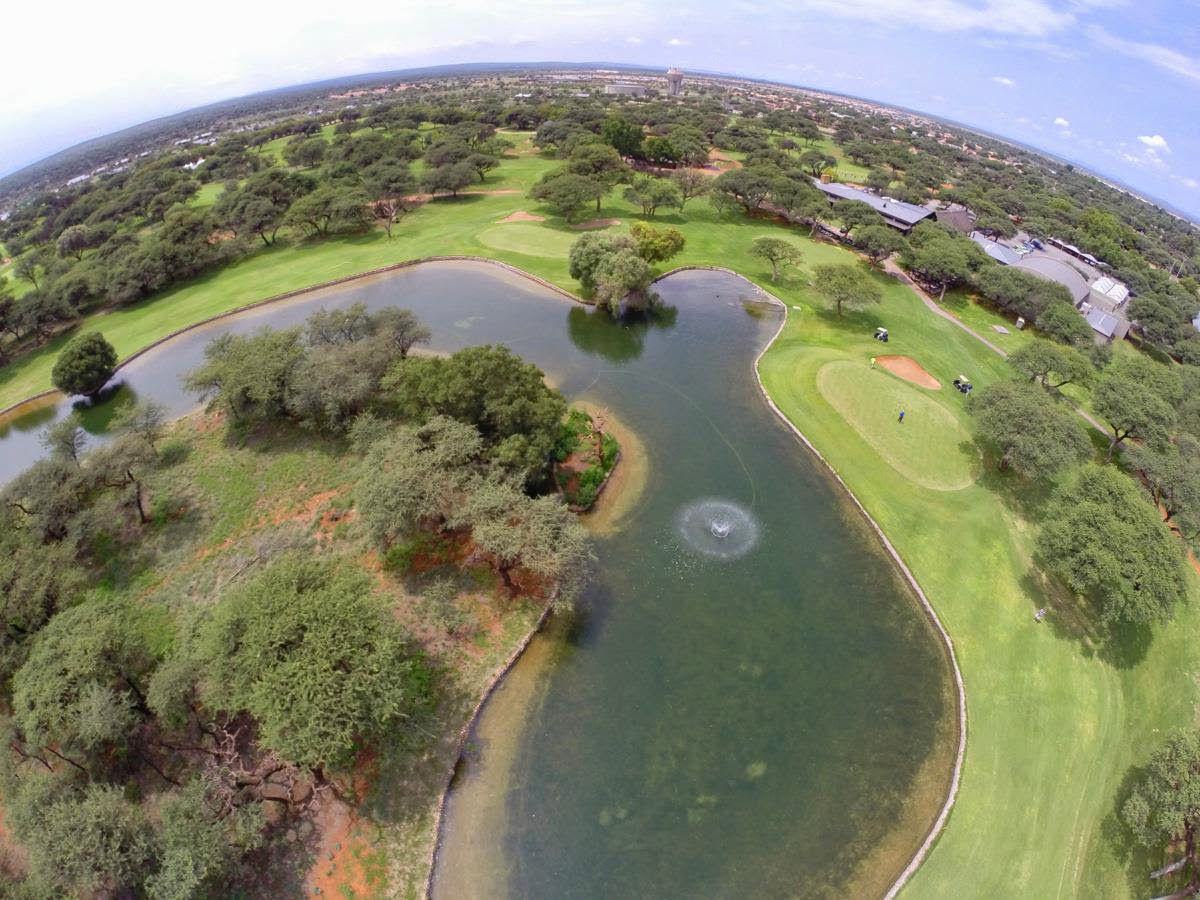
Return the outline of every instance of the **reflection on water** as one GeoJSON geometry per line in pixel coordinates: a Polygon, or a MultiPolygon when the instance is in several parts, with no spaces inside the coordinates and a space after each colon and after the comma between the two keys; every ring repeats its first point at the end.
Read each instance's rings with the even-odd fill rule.
{"type": "Polygon", "coordinates": [[[585,353],[603,358],[611,362],[620,363],[633,360],[642,354],[647,333],[652,329],[670,329],[674,327],[678,314],[677,308],[661,304],[644,311],[631,311],[615,324],[610,315],[604,311],[573,305],[567,310],[568,334],[574,346],[585,353]]]}

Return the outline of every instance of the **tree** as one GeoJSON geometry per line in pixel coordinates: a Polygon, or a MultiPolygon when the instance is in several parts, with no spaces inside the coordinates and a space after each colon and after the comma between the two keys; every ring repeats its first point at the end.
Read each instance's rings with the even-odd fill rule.
{"type": "Polygon", "coordinates": [[[843,223],[845,233],[848,237],[855,228],[883,224],[882,218],[878,212],[868,204],[862,201],[854,200],[840,200],[834,203],[832,210],[833,215],[843,223]]]}
{"type": "Polygon", "coordinates": [[[458,192],[473,182],[475,178],[475,169],[469,164],[465,162],[460,162],[428,170],[421,179],[421,185],[424,190],[432,194],[448,191],[453,197],[457,197],[458,192]]]}
{"type": "Polygon", "coordinates": [[[660,166],[672,166],[678,163],[680,159],[680,154],[668,137],[651,136],[645,139],[642,154],[646,160],[660,166]]]}
{"type": "Polygon", "coordinates": [[[892,182],[892,178],[890,174],[879,169],[870,169],[866,182],[867,187],[876,192],[881,193],[888,190],[892,182]]]}
{"type": "Polygon", "coordinates": [[[471,529],[472,542],[477,551],[493,561],[509,591],[515,595],[520,592],[513,574],[519,569],[529,572],[539,585],[550,584],[556,590],[560,601],[569,602],[583,580],[584,568],[590,558],[587,531],[556,494],[530,498],[505,481],[490,479],[484,481],[469,494],[463,516],[471,529]]]}
{"type": "Polygon", "coordinates": [[[843,315],[843,309],[858,310],[868,308],[882,299],[882,291],[860,266],[849,264],[821,264],[813,268],[813,286],[815,291],[829,303],[834,306],[839,316],[843,315]]]}
{"type": "Polygon", "coordinates": [[[144,699],[144,684],[153,663],[142,632],[143,613],[119,603],[91,601],[58,612],[33,639],[27,660],[12,679],[12,716],[26,742],[47,749],[52,755],[86,771],[86,761],[129,748],[139,722],[150,715],[144,699]]]}
{"type": "Polygon", "coordinates": [[[999,468],[1010,468],[1025,478],[1034,479],[1050,478],[1067,468],[1084,462],[1091,455],[1091,445],[1081,425],[1072,413],[1060,407],[1040,389],[1026,382],[1011,381],[995,383],[981,389],[969,399],[981,440],[1000,454],[999,468]]]}
{"type": "Polygon", "coordinates": [[[428,343],[432,336],[431,330],[421,322],[411,310],[395,307],[387,307],[373,314],[371,318],[373,334],[380,335],[392,346],[402,359],[406,358],[415,345],[428,343]]]}
{"type": "Polygon", "coordinates": [[[679,207],[681,211],[685,208],[686,203],[690,200],[707,194],[711,188],[711,180],[709,176],[702,172],[692,169],[681,169],[674,172],[670,176],[679,189],[680,200],[679,207]]]}
{"type": "Polygon", "coordinates": [[[18,257],[13,265],[13,274],[19,279],[28,281],[36,290],[39,286],[39,268],[40,262],[36,254],[29,252],[18,257]]]}
{"type": "Polygon", "coordinates": [[[213,403],[223,405],[235,423],[243,424],[266,421],[282,416],[286,411],[285,401],[292,377],[304,357],[300,328],[281,330],[263,329],[252,335],[225,334],[211,341],[205,349],[205,363],[185,376],[185,384],[188,390],[213,403]]]}
{"type": "Polygon", "coordinates": [[[447,358],[433,357],[411,358],[395,367],[384,383],[398,411],[409,420],[421,421],[443,415],[474,426],[482,436],[491,458],[503,469],[534,483],[544,474],[553,451],[566,404],[561,394],[545,385],[543,372],[502,346],[486,345],[461,349],[447,358]]]}
{"type": "Polygon", "coordinates": [[[52,457],[79,466],[84,448],[87,443],[87,435],[81,424],[81,418],[77,412],[72,412],[70,415],[48,427],[41,437],[42,445],[52,457]]]}
{"type": "Polygon", "coordinates": [[[1057,389],[1070,383],[1088,384],[1096,371],[1087,357],[1079,349],[1036,339],[1008,355],[1008,362],[1019,372],[1033,381],[1040,381],[1048,387],[1057,389]]]}
{"type": "Polygon", "coordinates": [[[487,173],[497,168],[500,164],[500,159],[494,155],[485,153],[473,152],[464,160],[465,164],[471,167],[481,183],[485,180],[487,173]]]}
{"type": "Polygon", "coordinates": [[[959,235],[952,234],[935,224],[921,223],[910,234],[908,246],[902,254],[901,261],[909,270],[939,290],[939,299],[943,298],[948,288],[967,283],[975,270],[990,262],[973,241],[959,235]]]}
{"type": "Polygon", "coordinates": [[[796,267],[802,262],[803,255],[799,247],[787,240],[766,236],[754,238],[751,248],[752,254],[769,262],[772,268],[772,281],[778,281],[780,266],[785,265],[796,267]]]}
{"type": "Polygon", "coordinates": [[[545,204],[557,214],[570,221],[574,221],[585,206],[594,200],[598,201],[604,192],[603,187],[591,177],[565,172],[547,174],[530,190],[530,197],[545,204]]]}
{"type": "Polygon", "coordinates": [[[643,307],[648,301],[646,293],[654,276],[647,262],[633,249],[619,249],[603,257],[596,270],[593,297],[598,307],[607,309],[612,316],[620,315],[624,304],[628,303],[630,307],[643,307]]]}
{"type": "Polygon", "coordinates": [[[1159,443],[1165,440],[1175,421],[1175,406],[1181,397],[1178,376],[1165,366],[1142,357],[1128,357],[1113,361],[1101,375],[1093,392],[1093,406],[1098,415],[1107,421],[1112,431],[1107,458],[1111,458],[1116,447],[1129,437],[1159,443]]]}
{"type": "Polygon", "coordinates": [[[671,180],[643,174],[639,174],[634,176],[624,193],[624,200],[641,206],[643,214],[652,217],[660,207],[677,208],[683,203],[679,187],[671,180]]]}
{"type": "Polygon", "coordinates": [[[637,158],[641,155],[643,138],[643,132],[641,127],[618,116],[614,116],[605,120],[601,130],[601,136],[604,141],[616,149],[621,156],[637,158]]]}
{"type": "MultiPolygon", "coordinates": [[[[149,869],[154,849],[152,832],[141,809],[126,799],[122,788],[91,783],[79,792],[62,792],[50,802],[39,804],[36,811],[18,811],[14,831],[29,852],[31,869],[36,879],[72,896],[120,895],[133,892],[149,869]]],[[[28,776],[40,780],[49,780],[49,776],[28,776]]]]}
{"type": "Polygon", "coordinates": [[[855,239],[855,244],[868,258],[873,266],[877,266],[881,261],[905,248],[906,243],[902,235],[893,228],[884,224],[868,224],[861,227],[855,239]]]}
{"type": "Polygon", "coordinates": [[[1173,523],[1188,542],[1194,541],[1200,534],[1200,440],[1189,434],[1181,434],[1172,442],[1159,447],[1138,444],[1128,451],[1128,460],[1131,466],[1141,477],[1154,503],[1163,510],[1164,520],[1173,523]]]}
{"type": "Polygon", "coordinates": [[[99,332],[86,332],[73,338],[59,355],[52,370],[52,382],[56,388],[69,395],[84,395],[94,400],[116,371],[117,357],[115,349],[99,332]]]}
{"type": "Polygon", "coordinates": [[[89,228],[83,225],[73,225],[63,230],[56,242],[57,251],[62,256],[74,256],[77,260],[82,259],[83,252],[92,246],[89,228]]]}
{"type": "Polygon", "coordinates": [[[800,155],[800,165],[815,178],[819,177],[827,169],[836,165],[836,159],[823,152],[811,148],[800,155]]]}
{"type": "Polygon", "coordinates": [[[366,194],[361,188],[337,182],[322,184],[313,191],[298,198],[287,211],[284,221],[310,230],[312,235],[323,237],[340,228],[361,228],[368,224],[371,217],[366,194]]]}
{"type": "Polygon", "coordinates": [[[392,235],[392,229],[399,220],[415,207],[415,203],[407,199],[416,190],[416,183],[407,164],[399,161],[391,160],[381,160],[366,169],[363,173],[363,180],[367,195],[373,199],[372,207],[377,221],[383,224],[389,239],[392,235]]]}
{"type": "Polygon", "coordinates": [[[770,177],[750,169],[733,169],[722,173],[712,181],[713,202],[721,209],[741,207],[748,210],[759,208],[772,192],[772,181],[770,177]]]}
{"type": "Polygon", "coordinates": [[[1178,894],[1185,896],[1193,893],[1200,884],[1200,865],[1197,860],[1197,827],[1200,823],[1200,734],[1193,730],[1175,732],[1152,755],[1145,765],[1136,771],[1136,776],[1119,816],[1138,844],[1151,851],[1152,858],[1157,858],[1175,844],[1182,843],[1182,857],[1179,861],[1190,867],[1188,886],[1178,894]]]}
{"type": "Polygon", "coordinates": [[[585,294],[590,295],[596,288],[596,274],[602,262],[606,257],[620,249],[632,249],[634,245],[631,238],[620,235],[611,235],[594,232],[582,235],[574,241],[569,252],[569,275],[579,281],[585,294]]]}
{"type": "Polygon", "coordinates": [[[1078,347],[1088,347],[1093,342],[1093,332],[1083,316],[1069,303],[1053,299],[1037,317],[1034,324],[1042,332],[1066,344],[1078,347]]]}
{"type": "Polygon", "coordinates": [[[260,804],[246,804],[228,814],[210,794],[203,779],[193,778],[180,791],[166,795],[159,808],[160,823],[156,836],[156,869],[146,880],[146,893],[155,900],[184,900],[195,897],[219,895],[220,884],[243,854],[263,844],[263,818],[260,804]]]}
{"type": "Polygon", "coordinates": [[[686,243],[685,236],[676,228],[656,228],[644,222],[636,222],[631,227],[630,232],[635,251],[642,259],[651,264],[666,261],[682,251],[686,243]]]}
{"type": "Polygon", "coordinates": [[[1050,567],[1072,590],[1088,598],[1095,606],[1102,622],[1107,625],[1144,624],[1169,618],[1174,608],[1187,593],[1179,544],[1151,504],[1130,478],[1113,466],[1087,465],[1066,485],[1056,491],[1043,526],[1037,538],[1037,548],[1050,567]]]}
{"type": "Polygon", "coordinates": [[[436,414],[419,426],[400,426],[368,443],[357,490],[357,507],[370,537],[383,548],[387,548],[423,527],[438,530],[459,526],[463,499],[478,478],[477,470],[485,452],[483,440],[475,426],[436,414]]]}
{"type": "Polygon", "coordinates": [[[305,138],[299,137],[289,142],[285,147],[283,153],[284,158],[290,165],[300,168],[310,168],[319,164],[325,159],[328,149],[328,145],[324,138],[318,137],[305,138]]]}
{"type": "Polygon", "coordinates": [[[394,619],[375,598],[368,574],[349,567],[293,556],[281,559],[225,596],[202,627],[197,649],[205,670],[200,691],[207,706],[234,714],[245,710],[257,720],[259,744],[293,763],[319,771],[348,769],[359,747],[387,735],[428,703],[431,673],[394,619]]]}

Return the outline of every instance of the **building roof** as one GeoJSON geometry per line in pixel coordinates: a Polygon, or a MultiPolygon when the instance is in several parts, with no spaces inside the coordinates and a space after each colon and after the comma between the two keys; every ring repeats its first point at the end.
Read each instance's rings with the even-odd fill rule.
{"type": "Polygon", "coordinates": [[[938,222],[945,224],[964,234],[970,234],[975,228],[976,217],[967,207],[955,205],[945,209],[940,209],[935,212],[938,222]]]}
{"type": "Polygon", "coordinates": [[[885,197],[881,197],[864,190],[840,183],[824,183],[814,179],[814,184],[832,198],[865,202],[886,217],[899,221],[910,226],[932,215],[933,211],[927,208],[885,197]]]}
{"type": "Polygon", "coordinates": [[[970,236],[972,240],[980,246],[986,254],[998,262],[1005,265],[1013,265],[1020,261],[1022,256],[1011,248],[989,238],[979,232],[971,232],[970,236]]]}
{"type": "Polygon", "coordinates": [[[1103,276],[1095,281],[1091,286],[1092,290],[1096,292],[1104,295],[1119,305],[1129,296],[1129,288],[1121,282],[1108,276],[1103,276]]]}
{"type": "Polygon", "coordinates": [[[1107,264],[1082,250],[1074,245],[1057,238],[1051,237],[1046,240],[1051,244],[1093,265],[1104,268],[1107,264]]]}
{"type": "Polygon", "coordinates": [[[1073,268],[1065,263],[1048,256],[1036,254],[1028,254],[1012,265],[1045,279],[1059,283],[1066,287],[1070,293],[1073,301],[1077,305],[1088,298],[1090,290],[1086,280],[1073,268]]]}
{"type": "Polygon", "coordinates": [[[1112,337],[1121,323],[1120,319],[1098,308],[1092,308],[1086,313],[1085,318],[1094,331],[1108,338],[1112,337]]]}

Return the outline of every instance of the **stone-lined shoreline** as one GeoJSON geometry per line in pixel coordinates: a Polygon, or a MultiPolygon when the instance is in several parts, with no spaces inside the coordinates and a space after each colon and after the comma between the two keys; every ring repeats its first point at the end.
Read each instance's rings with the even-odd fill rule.
{"type": "MultiPolygon", "coordinates": [[[[772,400],[761,379],[760,362],[787,325],[788,307],[783,301],[735,271],[722,266],[688,265],[672,269],[654,279],[654,284],[682,271],[718,271],[736,276],[763,296],[783,309],[784,315],[776,332],[759,353],[754,362],[755,377],[763,397],[770,408],[792,432],[799,442],[819,459],[879,538],[884,548],[916,595],[943,642],[953,671],[958,707],[958,743],[950,787],[945,802],[919,849],[885,894],[885,900],[895,897],[921,865],[944,828],[955,802],[960,784],[967,739],[967,713],[965,689],[952,639],[912,572],[880,526],[832,465],[772,400]]],[[[471,255],[423,256],[275,295],[209,317],[176,330],[141,348],[119,363],[117,370],[173,338],[242,313],[337,286],[427,263],[446,262],[476,262],[498,267],[549,290],[568,301],[583,304],[582,298],[540,277],[500,260],[471,255]]],[[[444,786],[436,809],[434,840],[430,850],[424,897],[431,897],[436,860],[441,846],[445,805],[467,741],[486,703],[549,619],[554,606],[548,603],[535,625],[524,637],[503,665],[496,670],[460,732],[454,760],[448,769],[444,786]]],[[[0,417],[5,417],[25,406],[58,393],[53,388],[29,397],[0,411],[0,417]]]]}

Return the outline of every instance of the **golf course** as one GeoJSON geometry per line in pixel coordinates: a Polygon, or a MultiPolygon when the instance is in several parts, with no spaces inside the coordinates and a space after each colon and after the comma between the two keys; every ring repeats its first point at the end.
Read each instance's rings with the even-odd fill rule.
{"type": "MultiPolygon", "coordinates": [[[[279,243],[134,305],[98,312],[34,352],[0,368],[0,408],[7,408],[51,388],[50,373],[58,352],[75,332],[100,330],[122,359],[189,325],[279,295],[413,260],[469,255],[503,262],[577,295],[581,287],[568,273],[567,250],[590,226],[621,233],[638,220],[676,227],[687,240],[669,268],[717,266],[732,270],[781,300],[787,321],[758,364],[762,385],[784,416],[812,443],[887,536],[921,586],[953,641],[967,696],[967,746],[957,801],[929,856],[904,889],[904,896],[1143,896],[1152,887],[1144,876],[1160,862],[1138,857],[1115,824],[1124,779],[1165,733],[1194,722],[1200,690],[1195,674],[1200,652],[1192,637],[1200,626],[1197,576],[1189,569],[1189,601],[1168,625],[1148,627],[1117,648],[1096,639],[1070,592],[1045,576],[1033,557],[1033,519],[1054,485],[1027,483],[997,470],[976,445],[964,397],[951,384],[962,373],[978,388],[1014,376],[1009,363],[967,331],[931,311],[912,289],[884,273],[871,270],[883,301],[869,311],[837,315],[817,297],[809,282],[814,265],[853,262],[856,254],[767,216],[722,213],[703,196],[689,201],[684,209],[647,218],[616,189],[603,199],[592,223],[568,224],[527,196],[537,179],[557,164],[534,148],[529,132],[501,131],[512,148],[499,167],[461,196],[428,201],[397,223],[390,238],[381,231],[279,243]],[[797,246],[803,259],[773,281],[770,264],[750,252],[755,237],[781,237],[797,246]],[[913,359],[940,387],[922,387],[872,362],[884,352],[913,359]],[[891,332],[886,348],[871,337],[881,324],[891,332]],[[1034,620],[1040,608],[1050,609],[1045,621],[1034,620]]],[[[1004,319],[952,296],[976,330],[1004,319]]],[[[192,203],[212,203],[215,190],[206,189],[192,203]]]]}

